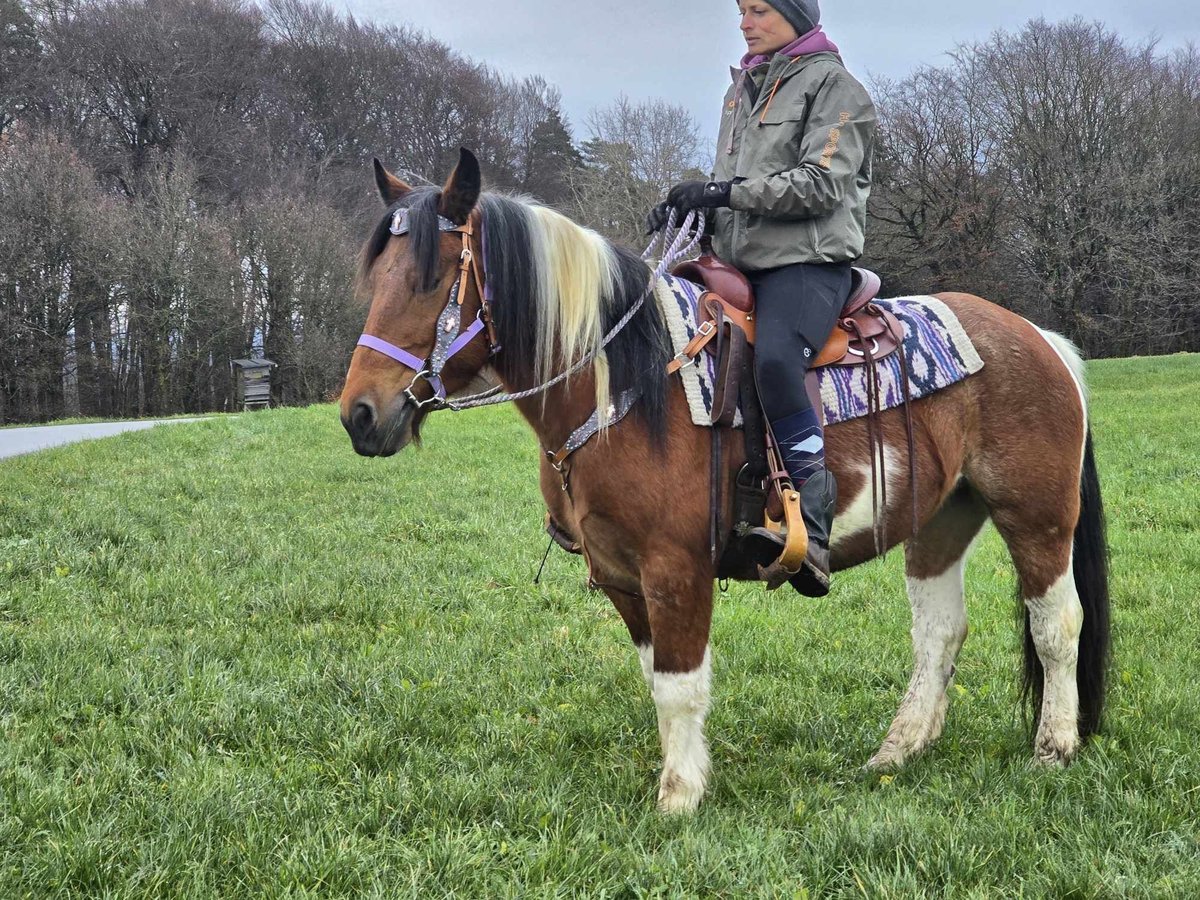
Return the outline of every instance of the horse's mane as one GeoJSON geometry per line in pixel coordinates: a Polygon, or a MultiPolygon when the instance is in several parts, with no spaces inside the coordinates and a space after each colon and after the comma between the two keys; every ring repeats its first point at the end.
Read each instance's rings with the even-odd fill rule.
{"type": "MultiPolygon", "coordinates": [[[[496,366],[509,382],[528,387],[548,379],[599,346],[604,336],[646,290],[652,270],[636,254],[617,246],[552,209],[523,198],[487,193],[480,197],[486,276],[493,300],[492,311],[497,337],[503,349],[496,366]]],[[[630,387],[640,390],[641,400],[634,408],[657,435],[665,431],[665,367],[669,357],[666,329],[652,296],[595,361],[597,408],[606,411],[613,397],[630,387]]],[[[420,290],[431,290],[438,279],[440,234],[437,229],[437,206],[440,193],[436,188],[415,189],[390,208],[369,239],[361,259],[364,273],[386,244],[394,209],[407,208],[420,290]]]]}

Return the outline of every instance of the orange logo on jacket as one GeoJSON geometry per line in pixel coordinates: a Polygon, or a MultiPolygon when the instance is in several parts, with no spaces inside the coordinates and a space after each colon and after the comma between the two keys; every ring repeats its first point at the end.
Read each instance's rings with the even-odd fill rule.
{"type": "Polygon", "coordinates": [[[840,137],[842,128],[850,119],[850,113],[843,111],[839,116],[839,125],[832,127],[830,130],[827,142],[823,149],[823,154],[819,161],[819,165],[827,170],[831,168],[832,157],[836,151],[840,137]]]}

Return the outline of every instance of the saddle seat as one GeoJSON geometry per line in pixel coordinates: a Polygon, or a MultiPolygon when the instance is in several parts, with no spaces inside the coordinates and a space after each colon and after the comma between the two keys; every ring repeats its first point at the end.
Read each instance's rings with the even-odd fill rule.
{"type": "MultiPolygon", "coordinates": [[[[862,365],[868,356],[878,359],[891,355],[898,349],[897,338],[904,333],[899,323],[891,313],[871,305],[881,286],[880,277],[870,270],[854,266],[851,277],[851,289],[836,326],[811,368],[833,365],[862,365]]],[[[699,284],[721,301],[725,314],[741,325],[749,343],[753,344],[755,298],[752,285],[742,272],[711,255],[705,254],[696,259],[679,264],[672,269],[672,276],[699,284]]],[[[701,309],[705,310],[708,304],[701,302],[701,309]]]]}

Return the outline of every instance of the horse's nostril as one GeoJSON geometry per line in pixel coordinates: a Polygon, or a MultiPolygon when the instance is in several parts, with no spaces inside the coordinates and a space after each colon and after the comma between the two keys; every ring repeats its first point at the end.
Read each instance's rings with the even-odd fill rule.
{"type": "Polygon", "coordinates": [[[351,415],[351,421],[356,432],[361,435],[365,434],[373,427],[375,419],[374,409],[366,402],[361,402],[355,405],[351,415]]]}

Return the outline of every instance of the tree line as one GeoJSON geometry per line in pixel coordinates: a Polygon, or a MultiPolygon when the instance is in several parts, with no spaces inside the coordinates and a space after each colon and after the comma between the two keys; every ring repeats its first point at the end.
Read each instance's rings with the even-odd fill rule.
{"type": "MultiPolygon", "coordinates": [[[[436,180],[449,170],[461,145],[477,151],[490,187],[532,195],[631,247],[643,243],[643,215],[674,181],[709,171],[712,155],[687,111],[663,101],[635,103],[623,97],[590,115],[578,139],[563,114],[558,90],[539,77],[513,79],[412,28],[359,21],[311,0],[0,0],[0,422],[40,421],[69,415],[134,416],[226,409],[232,401],[231,360],[258,351],[277,363],[272,388],[276,404],[303,404],[336,396],[366,310],[352,291],[357,249],[380,212],[368,170],[373,155],[417,181],[436,180]]],[[[1132,46],[1097,24],[1033,22],[1020,33],[959,50],[951,65],[874,87],[882,119],[867,252],[894,294],[958,288],[983,294],[1069,335],[1091,355],[1169,352],[1198,346],[1200,319],[1188,295],[1200,257],[1194,214],[1200,189],[1200,62],[1194,52],[1163,58],[1150,46],[1132,46]]]]}

